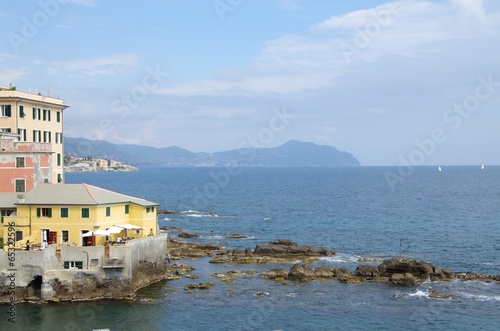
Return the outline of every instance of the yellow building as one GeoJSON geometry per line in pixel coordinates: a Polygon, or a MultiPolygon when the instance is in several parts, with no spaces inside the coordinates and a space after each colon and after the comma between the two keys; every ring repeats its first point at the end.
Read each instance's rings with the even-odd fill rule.
{"type": "Polygon", "coordinates": [[[11,212],[9,216],[3,216],[3,236],[5,245],[15,235],[16,247],[21,248],[29,240],[32,246],[39,247],[45,240],[49,244],[56,244],[80,246],[103,245],[107,243],[115,243],[119,237],[125,241],[157,234],[158,230],[157,221],[157,208],[158,204],[142,199],[124,195],[87,184],[39,184],[28,193],[15,195],[15,200],[11,194],[0,195],[0,209],[11,212]],[[14,200],[15,211],[12,213],[12,204],[14,200]]]}
{"type": "MultiPolygon", "coordinates": [[[[50,151],[52,155],[50,164],[51,170],[47,172],[47,178],[40,178],[40,182],[59,183],[64,181],[64,177],[63,168],[64,164],[63,127],[63,110],[69,106],[64,105],[63,100],[42,95],[18,91],[13,88],[0,87],[0,132],[16,134],[20,142],[26,142],[43,143],[50,147],[50,151]]],[[[35,186],[39,183],[35,181],[35,186]]]]}

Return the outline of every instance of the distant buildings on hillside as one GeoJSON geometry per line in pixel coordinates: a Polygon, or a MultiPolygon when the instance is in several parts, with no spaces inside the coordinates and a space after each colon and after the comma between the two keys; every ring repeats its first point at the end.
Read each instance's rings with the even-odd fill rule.
{"type": "Polygon", "coordinates": [[[123,164],[119,161],[103,159],[83,158],[70,157],[66,157],[65,160],[64,172],[95,172],[118,171],[138,171],[138,168],[130,165],[123,164]]]}

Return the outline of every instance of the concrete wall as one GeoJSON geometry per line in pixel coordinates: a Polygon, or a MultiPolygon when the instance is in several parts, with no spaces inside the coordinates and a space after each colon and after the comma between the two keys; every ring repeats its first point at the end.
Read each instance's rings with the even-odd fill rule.
{"type": "MultiPolygon", "coordinates": [[[[123,280],[131,279],[133,269],[143,262],[157,262],[165,259],[167,246],[167,234],[128,241],[126,245],[114,246],[109,246],[109,259],[115,259],[119,261],[117,268],[102,268],[110,264],[105,254],[105,247],[101,246],[93,247],[82,247],[64,246],[60,247],[60,258],[56,253],[56,246],[49,246],[46,250],[36,251],[15,250],[16,286],[25,287],[37,276],[42,276],[45,282],[45,278],[57,278],[70,280],[83,272],[87,272],[95,275],[100,278],[123,280]],[[83,270],[77,271],[64,269],[64,261],[83,261],[83,270]],[[97,265],[92,265],[92,260],[97,260],[97,265]],[[88,263],[89,269],[87,269],[87,252],[88,254],[88,263]]],[[[8,274],[9,265],[7,251],[0,250],[0,274],[8,274]]]]}

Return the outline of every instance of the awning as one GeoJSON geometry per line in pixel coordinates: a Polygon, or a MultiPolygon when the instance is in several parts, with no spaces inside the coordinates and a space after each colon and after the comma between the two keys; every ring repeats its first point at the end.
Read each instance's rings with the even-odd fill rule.
{"type": "Polygon", "coordinates": [[[122,225],[116,225],[119,227],[129,230],[144,230],[144,228],[142,228],[142,227],[130,224],[124,224],[122,225]]]}
{"type": "Polygon", "coordinates": [[[87,233],[82,234],[82,237],[101,236],[108,236],[111,234],[107,231],[98,229],[96,230],[87,232],[87,233]]]}

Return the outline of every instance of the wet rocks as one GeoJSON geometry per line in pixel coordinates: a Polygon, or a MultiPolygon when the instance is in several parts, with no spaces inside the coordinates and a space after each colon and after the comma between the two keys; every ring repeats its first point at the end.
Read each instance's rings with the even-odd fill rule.
{"type": "Polygon", "coordinates": [[[186,232],[180,232],[177,236],[180,238],[192,238],[201,237],[199,236],[201,235],[192,233],[186,232]]]}
{"type": "Polygon", "coordinates": [[[264,263],[272,263],[289,262],[299,260],[306,262],[310,262],[317,261],[318,257],[332,256],[336,253],[327,249],[308,246],[300,246],[296,243],[286,240],[276,240],[267,244],[257,244],[253,251],[249,249],[243,250],[235,250],[222,252],[209,261],[212,263],[228,263],[241,264],[264,263]]]}
{"type": "Polygon", "coordinates": [[[244,239],[248,238],[247,236],[238,234],[228,234],[224,236],[224,238],[231,239],[244,239]]]}
{"type": "Polygon", "coordinates": [[[189,284],[184,288],[187,292],[187,290],[200,289],[208,289],[216,284],[212,282],[207,282],[209,283],[190,284],[189,284]]]}
{"type": "Polygon", "coordinates": [[[309,265],[305,264],[294,264],[288,273],[288,279],[306,281],[311,280],[315,278],[315,274],[314,272],[309,265]]]}
{"type": "Polygon", "coordinates": [[[171,257],[176,259],[189,258],[197,258],[209,256],[213,256],[215,251],[221,250],[223,247],[219,245],[213,244],[208,244],[186,243],[174,240],[169,238],[167,246],[167,252],[171,257]]]}

